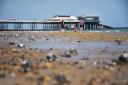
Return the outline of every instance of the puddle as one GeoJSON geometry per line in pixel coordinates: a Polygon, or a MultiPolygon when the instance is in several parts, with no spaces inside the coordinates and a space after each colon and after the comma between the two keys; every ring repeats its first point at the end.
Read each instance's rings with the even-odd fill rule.
{"type": "Polygon", "coordinates": [[[77,49],[78,53],[80,54],[76,56],[72,56],[74,57],[71,59],[75,60],[79,60],[80,58],[87,57],[91,58],[97,56],[95,55],[99,55],[100,54],[94,53],[92,52],[96,49],[107,49],[107,53],[102,54],[102,56],[112,56],[111,52],[112,51],[108,49],[110,49],[119,51],[123,52],[124,50],[128,51],[128,45],[125,45],[125,43],[121,45],[117,45],[116,43],[112,42],[107,42],[91,41],[84,41],[80,43],[76,42],[72,42],[57,40],[56,39],[51,41],[50,40],[48,41],[43,40],[32,42],[33,43],[28,43],[28,48],[34,48],[43,49],[47,49],[51,48],[55,49],[68,50],[74,48],[72,49],[77,49]]]}

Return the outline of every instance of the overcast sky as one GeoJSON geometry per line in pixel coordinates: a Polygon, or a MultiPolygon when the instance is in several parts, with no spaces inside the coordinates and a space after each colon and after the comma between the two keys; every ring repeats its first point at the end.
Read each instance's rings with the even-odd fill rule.
{"type": "Polygon", "coordinates": [[[55,15],[71,15],[78,16],[83,15],[88,16],[92,15],[93,16],[97,15],[99,16],[102,23],[108,25],[116,27],[123,26],[128,26],[128,0],[0,0],[0,19],[16,18],[21,19],[35,19],[35,18],[39,20],[48,18],[52,18],[55,15]]]}

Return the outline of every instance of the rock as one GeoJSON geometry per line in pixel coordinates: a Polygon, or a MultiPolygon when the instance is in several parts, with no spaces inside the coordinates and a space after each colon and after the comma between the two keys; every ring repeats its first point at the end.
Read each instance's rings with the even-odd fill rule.
{"type": "Polygon", "coordinates": [[[10,41],[9,44],[10,45],[15,45],[15,42],[14,41],[10,41]]]}
{"type": "Polygon", "coordinates": [[[124,54],[119,56],[118,61],[121,62],[128,62],[128,53],[124,53],[124,54]]]}
{"type": "Polygon", "coordinates": [[[45,39],[48,41],[49,39],[50,38],[45,39]]]}
{"type": "Polygon", "coordinates": [[[29,72],[32,68],[32,63],[30,61],[24,60],[20,62],[21,70],[21,72],[25,72],[23,73],[29,72]]]}
{"type": "Polygon", "coordinates": [[[46,56],[46,60],[49,61],[55,61],[57,57],[55,57],[57,56],[52,53],[50,53],[46,56]]]}
{"type": "Polygon", "coordinates": [[[70,49],[69,52],[71,54],[78,54],[77,50],[75,49],[70,49]]]}
{"type": "Polygon", "coordinates": [[[81,43],[80,39],[79,41],[76,42],[81,43]]]}
{"type": "Polygon", "coordinates": [[[22,48],[26,47],[25,46],[24,44],[20,43],[17,45],[17,47],[22,48]]]}

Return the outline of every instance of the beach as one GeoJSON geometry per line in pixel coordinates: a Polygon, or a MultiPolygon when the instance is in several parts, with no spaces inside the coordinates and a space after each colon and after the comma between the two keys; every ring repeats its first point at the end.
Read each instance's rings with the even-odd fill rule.
{"type": "Polygon", "coordinates": [[[128,85],[128,61],[124,63],[122,61],[120,65],[119,56],[120,56],[124,53],[128,54],[128,33],[126,32],[71,32],[53,32],[25,31],[17,32],[19,31],[1,31],[0,34],[0,84],[3,85],[128,85]],[[25,64],[21,62],[30,62],[28,65],[24,66],[25,64]]]}

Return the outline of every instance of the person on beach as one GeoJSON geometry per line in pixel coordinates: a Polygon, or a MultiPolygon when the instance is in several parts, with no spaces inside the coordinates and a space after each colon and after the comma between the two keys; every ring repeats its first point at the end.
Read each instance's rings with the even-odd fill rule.
{"type": "Polygon", "coordinates": [[[73,31],[73,32],[77,32],[77,29],[74,23],[73,25],[72,23],[71,28],[73,31]]]}
{"type": "Polygon", "coordinates": [[[80,33],[83,31],[84,27],[84,21],[82,20],[80,20],[80,33]]]}
{"type": "Polygon", "coordinates": [[[65,32],[64,23],[63,19],[61,22],[61,28],[62,32],[65,32]]]}

